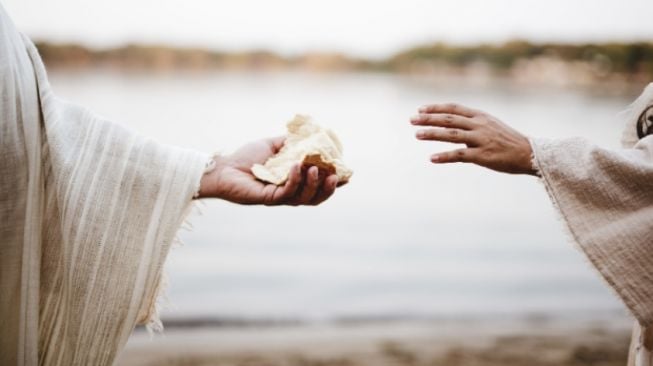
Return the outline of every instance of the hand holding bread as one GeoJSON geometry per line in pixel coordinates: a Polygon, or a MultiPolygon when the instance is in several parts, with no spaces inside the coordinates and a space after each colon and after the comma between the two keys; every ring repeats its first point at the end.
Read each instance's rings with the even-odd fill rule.
{"type": "Polygon", "coordinates": [[[199,198],[206,197],[220,198],[234,203],[250,205],[256,204],[271,205],[317,205],[323,202],[333,194],[337,186],[346,183],[350,178],[353,172],[342,163],[342,147],[335,134],[312,123],[308,117],[298,116],[288,123],[288,136],[265,139],[247,144],[229,155],[215,157],[216,168],[202,178],[199,198]]]}

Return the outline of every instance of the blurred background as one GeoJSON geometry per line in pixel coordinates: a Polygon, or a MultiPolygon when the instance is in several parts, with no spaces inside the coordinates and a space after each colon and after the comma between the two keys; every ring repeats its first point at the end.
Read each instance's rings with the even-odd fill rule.
{"type": "Polygon", "coordinates": [[[345,145],[345,160],[356,172],[350,184],[319,208],[242,207],[219,201],[205,201],[191,219],[193,229],[179,234],[185,245],[172,251],[167,268],[169,307],[162,313],[167,334],[151,337],[137,328],[118,364],[134,365],[624,365],[631,321],[622,305],[568,239],[541,184],[535,178],[503,175],[471,166],[432,166],[428,156],[452,146],[416,141],[408,120],[423,103],[456,101],[490,112],[528,135],[553,138],[583,136],[607,147],[619,147],[623,111],[653,77],[653,3],[649,0],[555,0],[535,2],[514,0],[402,1],[170,1],[116,0],[109,2],[70,0],[3,0],[3,4],[18,27],[38,44],[56,94],[162,142],[204,150],[227,152],[252,139],[285,133],[285,123],[297,112],[312,115],[317,122],[336,131],[345,145]]]}

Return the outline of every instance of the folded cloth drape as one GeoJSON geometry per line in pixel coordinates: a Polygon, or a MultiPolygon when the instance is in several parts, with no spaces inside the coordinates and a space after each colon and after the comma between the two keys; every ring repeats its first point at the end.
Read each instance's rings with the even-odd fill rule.
{"type": "Polygon", "coordinates": [[[201,153],[162,145],[134,134],[79,107],[59,100],[52,93],[44,67],[33,44],[19,33],[0,5],[0,357],[0,365],[111,365],[137,323],[157,322],[155,301],[161,281],[162,266],[172,242],[196,191],[209,156],[201,153]]]}
{"type": "Polygon", "coordinates": [[[533,139],[531,143],[534,151],[534,163],[553,202],[567,226],[573,240],[582,250],[592,264],[615,291],[637,320],[631,363],[635,361],[635,353],[639,364],[650,365],[649,348],[645,347],[647,328],[653,326],[653,136],[637,137],[637,121],[644,111],[653,104],[653,83],[631,106],[627,115],[621,150],[610,150],[599,147],[583,139],[575,138],[555,140],[533,139]]]}

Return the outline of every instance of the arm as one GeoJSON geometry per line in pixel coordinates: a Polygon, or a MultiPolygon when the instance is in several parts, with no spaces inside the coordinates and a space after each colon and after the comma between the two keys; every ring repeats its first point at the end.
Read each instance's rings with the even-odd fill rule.
{"type": "Polygon", "coordinates": [[[612,150],[599,147],[581,138],[571,138],[551,140],[528,138],[486,113],[454,104],[437,104],[420,108],[420,114],[410,120],[414,125],[427,127],[416,132],[419,140],[451,142],[465,144],[466,148],[435,154],[430,159],[437,164],[459,162],[472,163],[505,173],[539,175],[553,203],[567,227],[571,238],[583,251],[588,259],[620,297],[644,328],[653,325],[653,252],[651,248],[653,223],[653,136],[643,137],[630,149],[612,150]]]}

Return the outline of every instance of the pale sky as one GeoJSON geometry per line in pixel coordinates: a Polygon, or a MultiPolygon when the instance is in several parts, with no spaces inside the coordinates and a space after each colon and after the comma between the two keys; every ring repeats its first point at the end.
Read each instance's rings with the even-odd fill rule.
{"type": "Polygon", "coordinates": [[[287,54],[294,54],[309,51],[338,51],[358,56],[381,57],[414,45],[428,42],[443,41],[458,43],[499,42],[515,38],[523,38],[539,41],[566,41],[646,40],[653,41],[653,0],[448,0],[444,1],[430,0],[337,0],[321,1],[299,0],[239,0],[235,1],[205,0],[119,0],[103,1],[81,0],[0,0],[19,28],[35,39],[81,42],[90,46],[103,47],[123,44],[128,42],[161,43],[229,50],[267,49],[287,54]]]}

